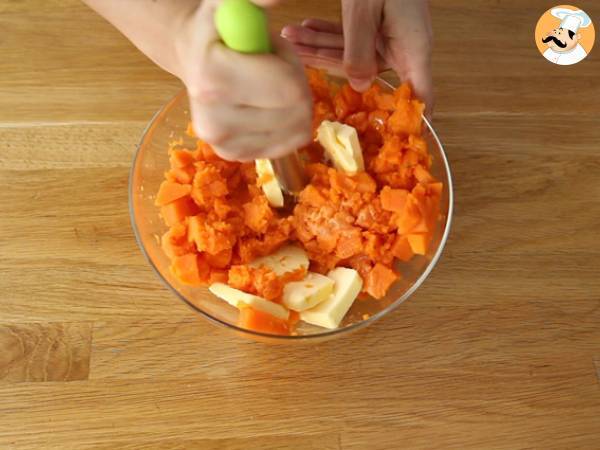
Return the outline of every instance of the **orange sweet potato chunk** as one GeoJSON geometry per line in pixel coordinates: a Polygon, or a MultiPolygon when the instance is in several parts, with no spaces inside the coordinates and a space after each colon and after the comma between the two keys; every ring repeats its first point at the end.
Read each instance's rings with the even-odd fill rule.
{"type": "Polygon", "coordinates": [[[371,175],[366,172],[359,172],[351,177],[355,184],[355,190],[361,193],[373,194],[377,191],[377,186],[375,181],[371,175]]]}
{"type": "Polygon", "coordinates": [[[403,83],[397,88],[395,90],[393,95],[394,95],[395,102],[396,104],[405,102],[411,99],[412,97],[412,90],[409,84],[407,83],[403,83]]]}
{"type": "Polygon", "coordinates": [[[385,127],[388,119],[390,115],[389,111],[377,109],[378,110],[371,111],[368,116],[368,123],[371,128],[379,133],[383,133],[385,131],[385,127]]]}
{"type": "Polygon", "coordinates": [[[163,181],[160,186],[156,197],[155,204],[158,206],[163,206],[180,198],[189,195],[191,192],[191,185],[187,184],[181,184],[171,181],[163,181]]]}
{"type": "Polygon", "coordinates": [[[335,253],[338,258],[343,259],[348,259],[360,253],[363,249],[363,238],[360,229],[356,228],[352,228],[347,230],[342,231],[336,245],[335,253]]]}
{"type": "Polygon", "coordinates": [[[194,246],[187,241],[187,228],[185,224],[181,223],[176,223],[161,237],[161,247],[168,258],[172,259],[179,256],[194,252],[194,246]]]}
{"type": "Polygon", "coordinates": [[[256,310],[250,307],[243,307],[240,309],[238,323],[240,327],[251,330],[268,334],[282,335],[286,335],[290,334],[290,327],[288,322],[261,311],[256,310]]]}
{"type": "Polygon", "coordinates": [[[215,199],[223,197],[228,194],[228,190],[227,181],[219,169],[213,164],[209,164],[205,162],[196,163],[197,170],[193,181],[191,194],[195,202],[201,207],[210,208],[215,199]]]}
{"type": "Polygon", "coordinates": [[[387,292],[389,288],[399,277],[393,270],[378,262],[368,274],[365,281],[365,291],[376,299],[382,298],[387,292]]]}
{"type": "Polygon", "coordinates": [[[377,109],[377,99],[381,92],[381,88],[378,84],[374,84],[364,92],[362,94],[362,99],[365,109],[371,111],[377,109]]]}
{"type": "Polygon", "coordinates": [[[213,222],[209,222],[199,214],[188,219],[188,238],[190,242],[194,242],[198,251],[207,253],[215,256],[226,250],[230,249],[235,245],[236,237],[233,232],[231,224],[219,221],[213,222]]]}
{"type": "Polygon", "coordinates": [[[176,182],[182,184],[191,184],[193,180],[196,171],[194,166],[190,166],[183,168],[173,168],[166,173],[165,176],[166,180],[169,181],[176,182]]]}
{"type": "Polygon", "coordinates": [[[261,296],[266,299],[279,302],[283,294],[283,289],[286,283],[301,280],[306,274],[306,270],[302,269],[279,276],[269,268],[264,266],[258,267],[254,267],[246,265],[234,265],[229,269],[228,278],[228,284],[233,287],[240,290],[261,296]]]}
{"type": "Polygon", "coordinates": [[[300,201],[311,206],[318,207],[327,204],[327,200],[325,196],[321,193],[319,189],[313,185],[307,185],[305,189],[304,188],[300,194],[300,201]]]}
{"type": "Polygon", "coordinates": [[[212,269],[210,273],[208,284],[219,283],[225,283],[225,285],[228,281],[228,273],[226,270],[212,269]]]}
{"type": "Polygon", "coordinates": [[[395,110],[389,119],[388,124],[389,129],[394,133],[408,135],[417,135],[421,133],[422,129],[422,115],[424,111],[424,104],[416,100],[411,100],[404,102],[397,102],[395,110]]]}
{"type": "Polygon", "coordinates": [[[199,255],[193,253],[176,257],[173,259],[171,268],[176,277],[185,284],[193,286],[201,286],[206,284],[209,274],[209,269],[205,262],[201,259],[199,255]]]}
{"type": "Polygon", "coordinates": [[[379,110],[388,111],[394,111],[395,107],[395,102],[394,95],[390,93],[380,93],[375,99],[376,105],[379,110]]]}
{"type": "Polygon", "coordinates": [[[168,226],[172,226],[178,223],[183,222],[185,218],[198,212],[198,207],[191,198],[192,197],[186,195],[161,207],[161,215],[168,226]]]}
{"type": "Polygon", "coordinates": [[[338,91],[334,97],[333,101],[335,109],[336,116],[338,120],[343,120],[349,115],[359,110],[362,105],[362,98],[361,94],[357,92],[348,84],[344,84],[338,91]]]}
{"type": "Polygon", "coordinates": [[[422,222],[423,218],[418,199],[410,192],[406,197],[405,205],[403,210],[397,218],[397,227],[399,233],[405,235],[410,233],[422,222]]]}
{"type": "Polygon", "coordinates": [[[383,209],[388,211],[395,212],[400,212],[404,211],[404,210],[409,192],[403,189],[392,189],[388,186],[385,186],[380,193],[381,204],[383,209]]]}
{"type": "Polygon", "coordinates": [[[243,205],[244,215],[244,221],[246,226],[253,231],[259,233],[265,233],[274,217],[274,213],[268,202],[268,201],[264,195],[260,195],[253,198],[252,201],[243,205]]]}
{"type": "Polygon", "coordinates": [[[253,270],[253,284],[258,294],[265,299],[275,301],[280,300],[283,294],[283,290],[284,284],[281,279],[270,269],[264,267],[264,266],[253,270]]]}
{"type": "Polygon", "coordinates": [[[253,275],[251,267],[246,265],[235,265],[230,268],[228,272],[228,283],[231,287],[247,292],[252,293],[256,293],[253,283],[252,275],[253,275]]]}
{"type": "Polygon", "coordinates": [[[314,98],[315,100],[319,99],[322,100],[331,98],[331,91],[332,87],[327,80],[324,71],[314,68],[306,68],[305,73],[314,98]]]}
{"type": "Polygon", "coordinates": [[[355,128],[360,135],[366,132],[369,126],[369,117],[366,111],[359,111],[345,117],[344,122],[345,123],[355,128]]]}
{"type": "Polygon", "coordinates": [[[434,182],[434,178],[424,166],[420,164],[417,164],[414,168],[414,175],[416,179],[419,183],[426,184],[434,182]]]}
{"type": "Polygon", "coordinates": [[[183,149],[172,149],[169,157],[170,163],[172,168],[183,168],[192,165],[195,161],[194,155],[191,151],[183,149]]]}
{"type": "Polygon", "coordinates": [[[411,248],[414,253],[420,255],[424,255],[427,253],[428,247],[432,237],[431,233],[417,233],[419,234],[413,233],[415,234],[408,234],[407,238],[411,248]]]}
{"type": "Polygon", "coordinates": [[[413,257],[414,253],[410,244],[406,236],[397,236],[394,243],[392,247],[392,252],[393,256],[401,261],[406,262],[410,261],[413,257]]]}
{"type": "Polygon", "coordinates": [[[230,265],[233,253],[232,248],[227,248],[213,255],[209,253],[206,253],[205,256],[207,263],[212,267],[218,269],[227,269],[230,265]]]}

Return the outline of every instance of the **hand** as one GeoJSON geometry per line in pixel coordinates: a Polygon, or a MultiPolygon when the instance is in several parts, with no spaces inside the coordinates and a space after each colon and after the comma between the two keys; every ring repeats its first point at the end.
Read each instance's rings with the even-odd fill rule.
{"type": "MultiPolygon", "coordinates": [[[[220,40],[214,25],[214,15],[218,0],[204,0],[200,6],[184,19],[175,40],[175,50],[178,62],[175,73],[187,86],[194,130],[199,137],[212,145],[221,157],[232,160],[251,160],[261,157],[280,157],[311,141],[311,126],[312,104],[302,65],[290,45],[278,36],[272,36],[274,53],[266,55],[251,55],[238,53],[227,48],[220,40]]],[[[271,1],[262,0],[262,5],[275,3],[271,1]]]]}
{"type": "MultiPolygon", "coordinates": [[[[130,1],[116,0],[85,0],[83,1],[107,19],[129,38],[138,48],[161,67],[180,78],[188,89],[193,125],[198,136],[212,145],[224,159],[251,160],[260,157],[278,157],[297,149],[310,141],[312,108],[311,96],[305,78],[303,68],[289,44],[278,36],[272,37],[275,53],[266,55],[243,55],[230,50],[221,43],[214,25],[214,12],[220,0],[185,0],[169,1],[143,0],[130,1]]],[[[253,0],[257,5],[265,7],[275,4],[279,0],[253,0]]]]}
{"type": "Polygon", "coordinates": [[[410,82],[417,96],[426,103],[428,115],[433,109],[433,92],[430,60],[432,45],[432,33],[427,0],[342,0],[342,11],[343,25],[317,19],[307,19],[299,26],[291,25],[283,28],[282,36],[292,43],[300,56],[307,64],[324,59],[331,65],[343,67],[354,89],[361,91],[367,90],[377,73],[392,68],[402,80],[410,82]]]}

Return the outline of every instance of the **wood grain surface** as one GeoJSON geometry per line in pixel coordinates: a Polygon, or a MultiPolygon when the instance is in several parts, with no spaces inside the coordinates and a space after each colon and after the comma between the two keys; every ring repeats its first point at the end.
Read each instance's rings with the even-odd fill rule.
{"type": "MultiPolygon", "coordinates": [[[[540,57],[533,41],[534,26],[541,13],[553,4],[540,0],[432,1],[435,37],[434,70],[437,103],[434,124],[444,142],[454,173],[456,196],[454,227],[444,256],[424,286],[403,306],[365,331],[325,344],[289,348],[244,341],[202,320],[164,289],[137,249],[129,223],[127,197],[128,170],[142,130],[155,111],[182,87],[178,81],[152,64],[102,19],[75,0],[0,1],[0,449],[9,449],[365,449],[600,449],[600,48],[595,48],[584,62],[572,67],[553,66],[540,57]]],[[[295,0],[276,8],[275,26],[313,16],[335,19],[340,14],[337,0],[295,0]]],[[[600,5],[594,0],[576,3],[600,22],[600,5]]]]}

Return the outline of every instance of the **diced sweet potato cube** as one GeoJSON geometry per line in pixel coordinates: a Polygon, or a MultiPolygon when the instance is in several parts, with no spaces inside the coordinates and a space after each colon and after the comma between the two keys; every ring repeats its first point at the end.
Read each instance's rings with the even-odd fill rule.
{"type": "Polygon", "coordinates": [[[183,168],[192,165],[195,161],[194,155],[191,151],[183,149],[172,149],[171,152],[169,159],[170,159],[170,163],[172,168],[183,168]]]}
{"type": "Polygon", "coordinates": [[[399,277],[393,270],[379,263],[378,262],[368,274],[365,281],[365,291],[377,299],[382,298],[387,292],[389,288],[399,277]]]}
{"type": "Polygon", "coordinates": [[[394,257],[402,261],[407,262],[413,258],[414,253],[408,240],[407,236],[397,236],[397,237],[392,247],[392,253],[394,257]]]}
{"type": "Polygon", "coordinates": [[[422,116],[424,109],[424,104],[415,99],[407,102],[397,102],[396,109],[389,119],[388,126],[393,133],[406,135],[417,134],[421,134],[422,120],[422,116]]]}
{"type": "Polygon", "coordinates": [[[414,253],[420,255],[424,255],[427,253],[428,247],[432,237],[430,233],[422,233],[416,234],[408,234],[407,238],[411,248],[414,253]]]}
{"type": "Polygon", "coordinates": [[[184,196],[161,207],[161,215],[168,226],[172,226],[183,221],[187,217],[198,213],[198,208],[190,196],[184,196]]]}
{"type": "Polygon", "coordinates": [[[178,279],[185,284],[193,286],[201,286],[206,284],[209,271],[208,267],[201,260],[199,255],[193,253],[176,257],[172,262],[171,270],[178,279]]]}
{"type": "Polygon", "coordinates": [[[240,309],[239,318],[239,327],[268,334],[282,335],[286,335],[290,334],[290,330],[288,322],[265,312],[259,311],[249,307],[244,307],[240,309]]]}
{"type": "Polygon", "coordinates": [[[380,193],[381,204],[383,209],[388,211],[395,212],[403,212],[405,207],[409,191],[402,189],[392,189],[388,186],[385,186],[380,193]]]}
{"type": "Polygon", "coordinates": [[[187,184],[180,184],[176,182],[170,181],[163,181],[160,186],[154,203],[158,206],[163,206],[180,198],[189,195],[191,191],[191,185],[187,184]]]}

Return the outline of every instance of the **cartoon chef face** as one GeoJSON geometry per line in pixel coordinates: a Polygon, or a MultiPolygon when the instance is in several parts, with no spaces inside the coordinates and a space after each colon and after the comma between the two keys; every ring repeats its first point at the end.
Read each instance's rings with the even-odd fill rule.
{"type": "Polygon", "coordinates": [[[571,30],[560,27],[552,30],[542,39],[542,42],[546,44],[550,48],[556,52],[562,53],[563,52],[568,52],[575,48],[581,38],[581,34],[577,34],[571,30]]]}

